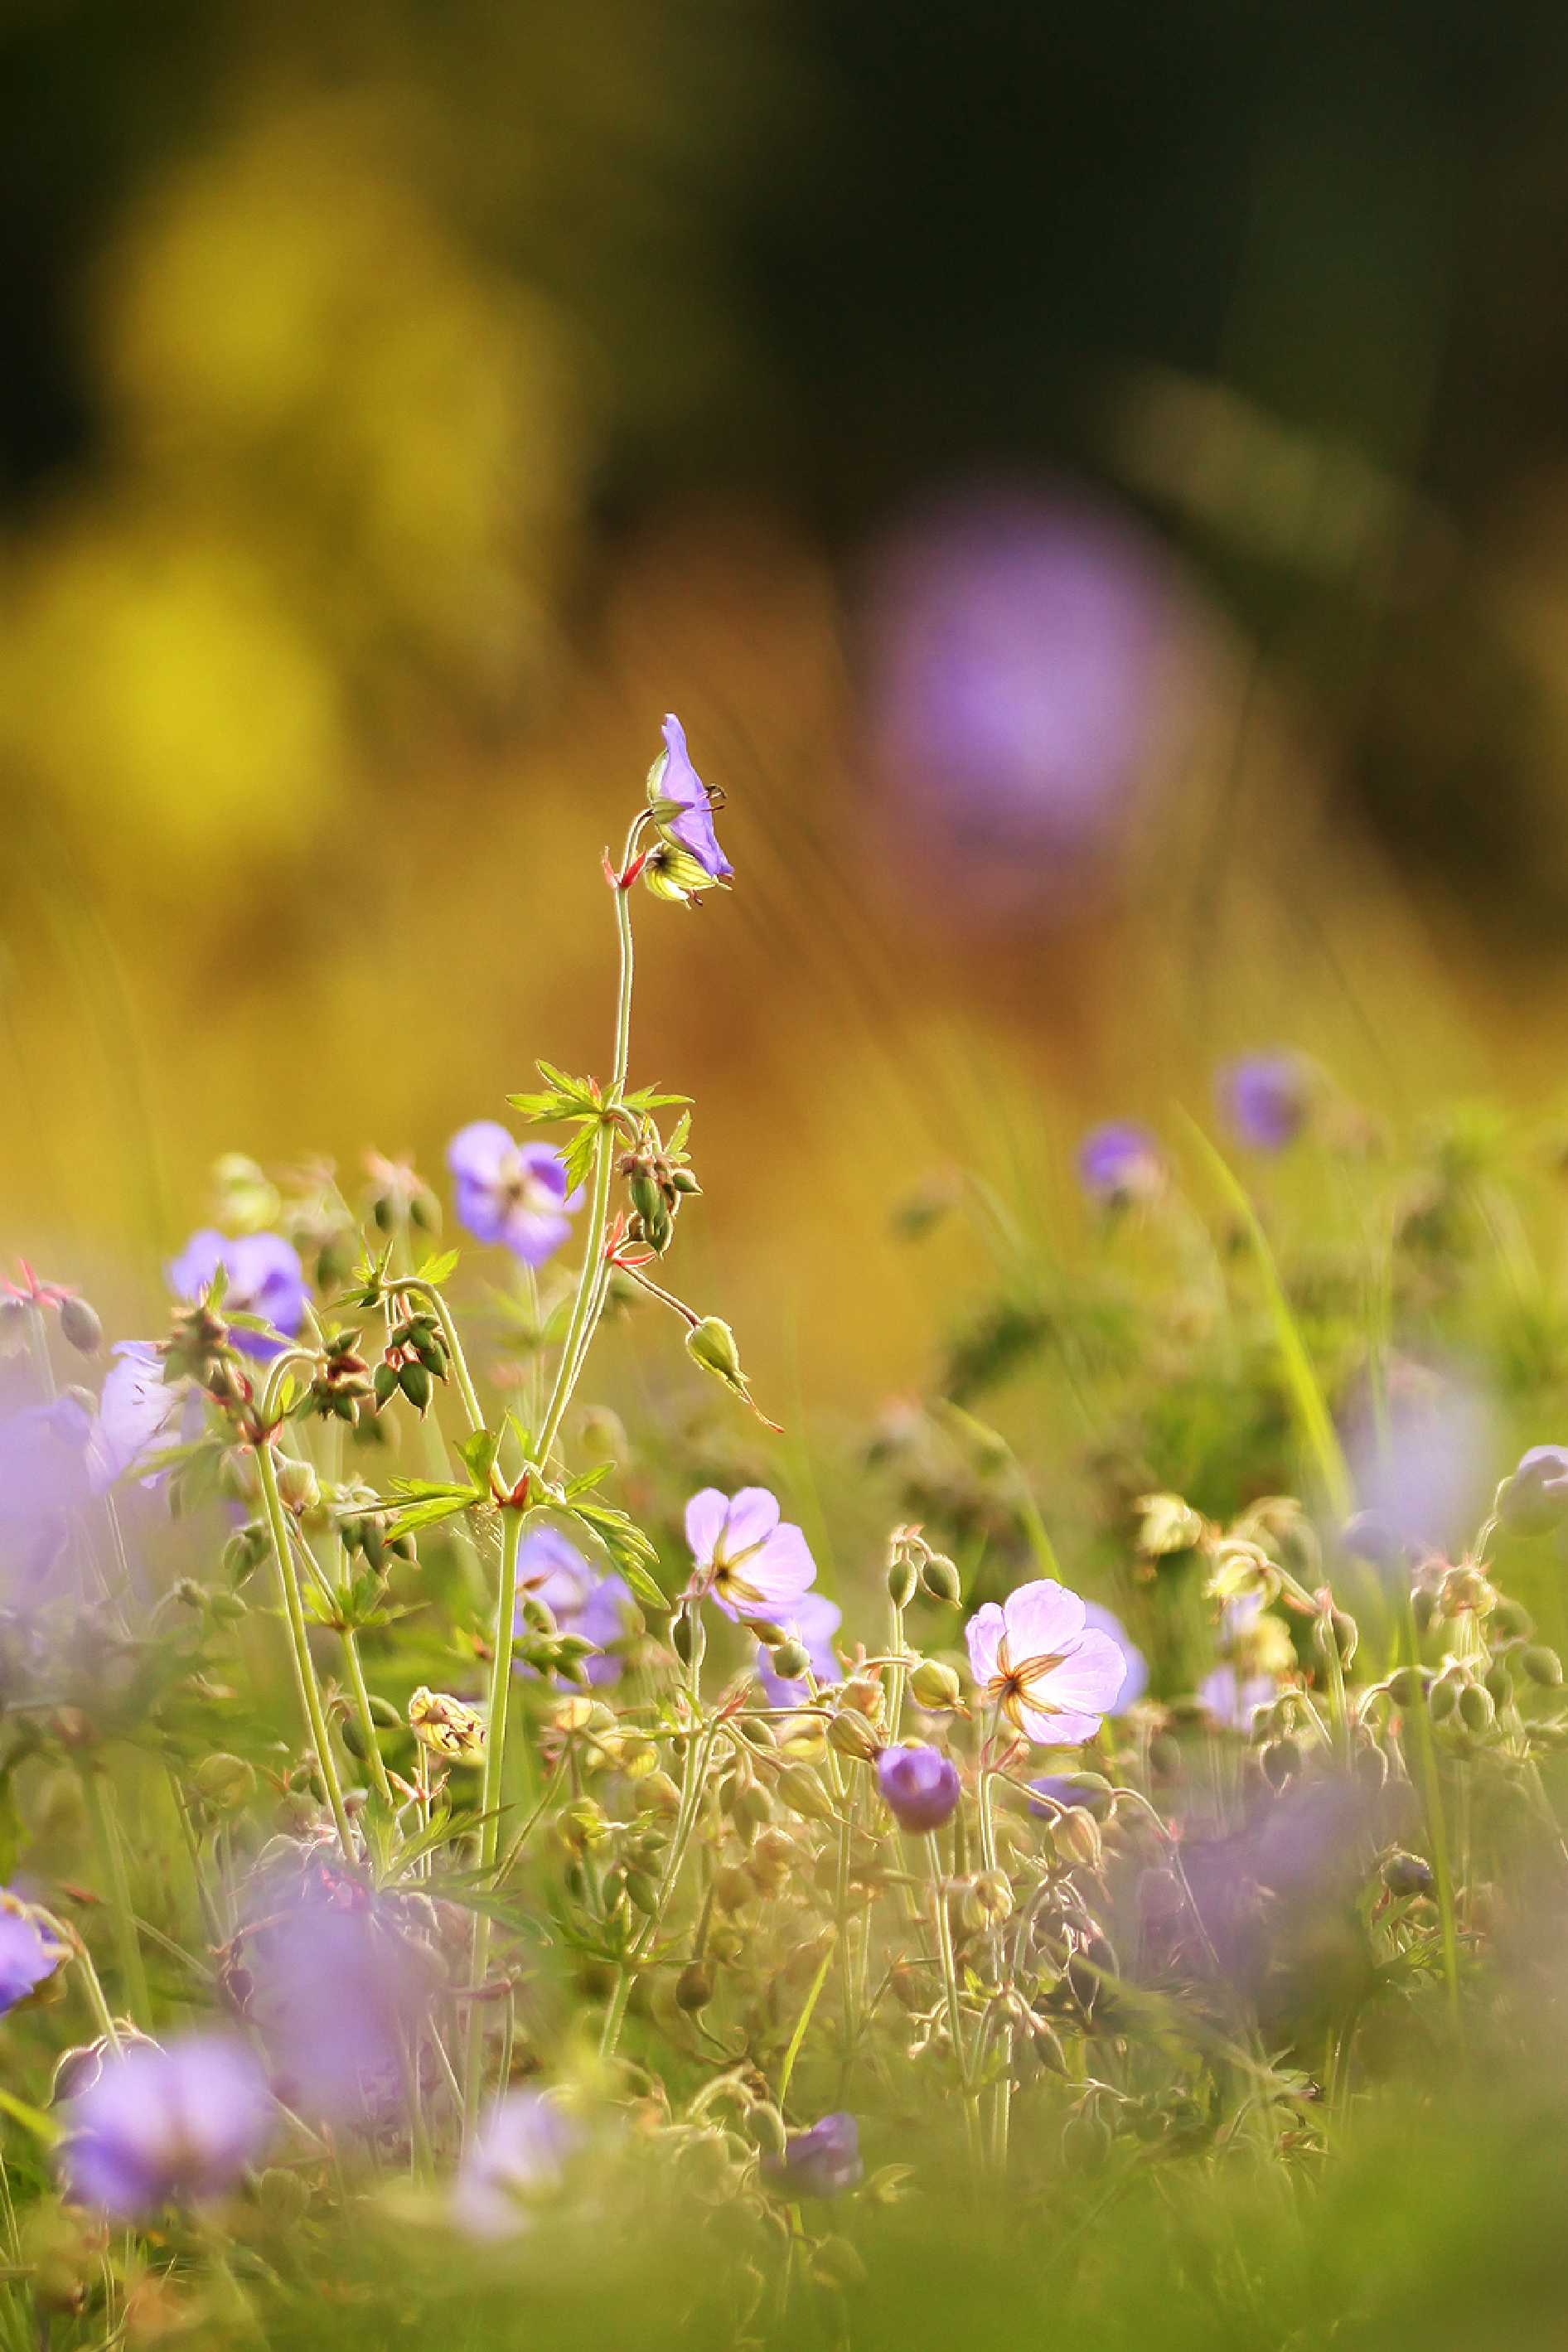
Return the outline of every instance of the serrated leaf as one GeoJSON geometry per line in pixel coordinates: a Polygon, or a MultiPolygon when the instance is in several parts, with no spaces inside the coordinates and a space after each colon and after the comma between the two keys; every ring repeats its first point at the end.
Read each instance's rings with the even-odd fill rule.
{"type": "Polygon", "coordinates": [[[691,1114],[689,1110],[684,1110],[677,1121],[666,1147],[666,1154],[672,1161],[683,1159],[691,1127],[691,1114]]]}
{"type": "Polygon", "coordinates": [[[612,1461],[606,1461],[574,1476],[567,1481],[563,1490],[563,1500],[569,1502],[577,1496],[590,1492],[610,1475],[616,1465],[612,1461]]]}
{"type": "Polygon", "coordinates": [[[412,1533],[488,1500],[488,1491],[477,1487],[416,1480],[396,1480],[389,1506],[396,1514],[397,1532],[412,1533]]]}
{"type": "Polygon", "coordinates": [[[658,1108],[689,1105],[693,1098],[684,1094],[661,1091],[652,1086],[634,1090],[621,1097],[624,1107],[637,1112],[649,1111],[658,1108]]]}
{"type": "Polygon", "coordinates": [[[671,1604],[649,1570],[658,1556],[650,1539],[624,1511],[603,1504],[563,1502],[563,1507],[596,1538],[638,1600],[659,1613],[667,1612],[671,1604]]]}
{"type": "Polygon", "coordinates": [[[446,1283],[459,1263],[460,1254],[458,1248],[453,1247],[430,1256],[417,1268],[416,1277],[419,1282],[437,1286],[446,1283]]]}
{"type": "Polygon", "coordinates": [[[482,1429],[471,1433],[457,1449],[460,1457],[470,1472],[476,1489],[489,1490],[491,1472],[500,1444],[500,1434],[482,1429]]]}
{"type": "Polygon", "coordinates": [[[583,1125],[569,1144],[562,1150],[561,1158],[569,1190],[574,1189],[584,1181],[593,1160],[598,1129],[596,1120],[593,1126],[583,1125]]]}

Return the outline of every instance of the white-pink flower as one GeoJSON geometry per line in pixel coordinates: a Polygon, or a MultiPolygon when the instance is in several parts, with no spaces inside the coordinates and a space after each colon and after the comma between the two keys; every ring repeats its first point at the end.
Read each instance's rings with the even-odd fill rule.
{"type": "Polygon", "coordinates": [[[1087,1624],[1086,1603],[1055,1580],[1038,1580],[1018,1588],[1000,1605],[986,1603],[970,1621],[965,1632],[971,1666],[982,1700],[998,1707],[1016,1729],[1037,1745],[1076,1745],[1094,1736],[1105,1716],[1114,1708],[1128,1672],[1127,1654],[1110,1633],[1087,1624]]]}
{"type": "Polygon", "coordinates": [[[694,1496],[686,1507],[685,1528],[699,1574],[716,1604],[733,1620],[760,1619],[788,1622],[795,1605],[815,1582],[816,1567],[799,1526],[781,1521],[779,1501],[765,1488],[745,1488],[730,1498],[711,1487],[694,1496]]]}

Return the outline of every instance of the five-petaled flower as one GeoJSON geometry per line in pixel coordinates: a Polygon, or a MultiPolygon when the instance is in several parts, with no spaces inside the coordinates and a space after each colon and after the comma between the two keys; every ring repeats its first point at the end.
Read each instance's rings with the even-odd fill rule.
{"type": "Polygon", "coordinates": [[[732,877],[733,868],[718,844],[712,820],[713,797],[699,777],[690,759],[681,721],[673,714],[668,714],[662,724],[665,750],[655,761],[647,780],[649,803],[656,812],[668,812],[656,817],[662,835],[693,858],[706,879],[722,885],[732,877]]]}
{"type": "Polygon", "coordinates": [[[104,2062],[86,2089],[68,2105],[68,2132],[61,2151],[68,2196],[126,2221],[147,2218],[171,2203],[196,2202],[226,2193],[266,2148],[275,2115],[263,2068],[247,2045],[227,2034],[200,2033],[174,2041],[166,2048],[142,2041],[104,2062]]]}
{"type": "MultiPolygon", "coordinates": [[[[831,1641],[842,1623],[842,1612],[837,1604],[816,1591],[807,1591],[796,1601],[784,1621],[785,1630],[805,1648],[812,1675],[820,1685],[837,1682],[841,1672],[831,1641]]],[[[772,1650],[759,1643],[756,1656],[757,1679],[771,1706],[781,1708],[805,1702],[809,1696],[808,1680],[782,1677],[774,1670],[772,1650]]]]}
{"type": "Polygon", "coordinates": [[[1093,1737],[1118,1700],[1128,1672],[1128,1657],[1116,1639],[1100,1628],[1089,1626],[1084,1601],[1052,1580],[1037,1580],[1019,1588],[1000,1606],[988,1602],[968,1622],[966,1638],[971,1666],[983,1701],[998,1708],[1016,1730],[1038,1745],[1075,1745],[1093,1737]]]}
{"type": "Polygon", "coordinates": [[[767,1490],[752,1486],[728,1498],[716,1489],[703,1489],[688,1503],[684,1525],[702,1588],[731,1620],[762,1619],[786,1624],[792,1621],[802,1597],[815,1582],[816,1568],[800,1527],[781,1521],[779,1501],[767,1490]]]}
{"type": "Polygon", "coordinates": [[[87,1448],[87,1465],[93,1492],[102,1494],[163,1445],[174,1445],[184,1407],[194,1394],[187,1384],[164,1382],[163,1360],[154,1343],[130,1340],[116,1345],[113,1362],[104,1381],[87,1448]]]}
{"type": "MultiPolygon", "coordinates": [[[[595,1643],[596,1654],[584,1658],[582,1669],[590,1685],[606,1686],[621,1679],[623,1659],[606,1653],[627,1633],[635,1605],[627,1583],[614,1570],[596,1575],[580,1550],[555,1528],[541,1527],[530,1533],[520,1546],[517,1563],[518,1598],[514,1628],[520,1635],[527,1630],[526,1600],[532,1596],[548,1607],[559,1631],[595,1643]]],[[[533,1671],[520,1661],[519,1672],[533,1671]]]]}
{"type": "MultiPolygon", "coordinates": [[[[269,1232],[228,1237],[211,1228],[196,1232],[167,1269],[170,1286],[180,1299],[194,1300],[208,1290],[221,1267],[227,1276],[221,1310],[226,1318],[237,1313],[259,1317],[287,1339],[298,1334],[304,1320],[308,1294],[299,1254],[283,1236],[269,1232]]],[[[232,1331],[234,1347],[262,1361],[281,1354],[285,1339],[242,1327],[232,1331]]]]}
{"type": "Polygon", "coordinates": [[[519,1144],[500,1122],[484,1120],[467,1125],[451,1139],[447,1160],[456,1180],[456,1204],[460,1222],[480,1242],[502,1244],[526,1265],[540,1265],[570,1236],[570,1215],[582,1202],[581,1190],[570,1193],[560,1153],[548,1144],[519,1144]]]}
{"type": "Polygon", "coordinates": [[[1077,1162],[1080,1181],[1090,1197],[1115,1207],[1151,1200],[1160,1192],[1165,1181],[1165,1165],[1156,1139],[1148,1129],[1136,1122],[1120,1120],[1097,1127],[1083,1137],[1077,1162]]]}

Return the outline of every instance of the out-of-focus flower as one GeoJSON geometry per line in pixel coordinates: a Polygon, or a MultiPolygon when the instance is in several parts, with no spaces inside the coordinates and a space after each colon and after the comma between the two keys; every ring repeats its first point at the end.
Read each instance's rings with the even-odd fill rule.
{"type": "Polygon", "coordinates": [[[1312,1102],[1312,1071],[1304,1058],[1285,1049],[1243,1056],[1219,1072],[1216,1088],[1219,1105],[1236,1138],[1247,1147],[1265,1151],[1279,1151],[1289,1146],[1302,1130],[1312,1102]]]}
{"type": "Polygon", "coordinates": [[[958,1771],[951,1758],[930,1747],[910,1745],[886,1748],[877,1756],[876,1769],[881,1795],[901,1829],[918,1833],[935,1830],[951,1818],[960,1801],[961,1786],[958,1771]]]}
{"type": "Polygon", "coordinates": [[[673,713],[664,719],[662,731],[666,747],[654,762],[647,778],[647,793],[660,833],[694,858],[707,880],[722,885],[732,877],[733,868],[718,844],[712,820],[712,799],[691,763],[681,722],[673,713]]]}
{"type": "Polygon", "coordinates": [[[828,2198],[856,2187],[863,2176],[857,2120],[846,2111],[832,2113],[804,2132],[789,2135],[782,2156],[763,2156],[763,2173],[783,2194],[790,2198],[828,2198]]]}
{"type": "MultiPolygon", "coordinates": [[[[288,1339],[298,1333],[304,1320],[308,1291],[300,1257],[289,1240],[272,1232],[227,1237],[211,1228],[197,1232],[166,1270],[171,1289],[183,1300],[194,1300],[207,1290],[221,1267],[227,1276],[221,1311],[226,1316],[242,1313],[259,1317],[288,1339]]],[[[235,1347],[255,1359],[264,1360],[281,1353],[285,1339],[237,1326],[232,1333],[235,1347]]]]}
{"type": "Polygon", "coordinates": [[[117,2058],[106,2057],[93,2081],[68,2107],[69,2132],[62,2148],[67,2194],[124,2221],[147,2218],[172,2202],[196,2202],[225,2194],[264,2151],[276,2116],[262,2067],[246,2045],[226,2034],[195,2034],[162,2047],[140,2041],[117,2058]]]}
{"type": "Polygon", "coordinates": [[[453,2212],[460,2227],[478,2238],[497,2239],[516,2233],[530,2223],[533,2205],[559,2186],[564,2166],[580,2142],[578,2129],[552,2097],[533,2091],[520,2089],[500,2098],[465,2153],[453,2189],[453,2212]]]}
{"type": "Polygon", "coordinates": [[[1142,1517],[1136,1539],[1137,1549],[1148,1558],[1161,1558],[1198,1546],[1208,1530],[1205,1518],[1175,1493],[1154,1493],[1138,1497],[1135,1507],[1142,1517]]]}
{"type": "Polygon", "coordinates": [[[409,1727],[417,1743],[429,1753],[460,1764],[477,1767],[484,1761],[487,1741],[485,1719],[472,1707],[447,1694],[437,1693],[422,1685],[410,1696],[407,1712],[409,1727]]]}
{"type": "Polygon", "coordinates": [[[752,1487],[728,1498],[716,1489],[705,1489],[691,1498],[686,1508],[685,1529],[698,1571],[717,1606],[732,1619],[762,1618],[788,1624],[816,1576],[816,1565],[799,1526],[781,1521],[779,1502],[768,1490],[752,1487]]]}
{"type": "Polygon", "coordinates": [[[1089,1626],[1085,1601],[1053,1580],[1037,1580],[1016,1589],[1001,1606],[988,1602],[967,1622],[966,1640],[972,1671],[983,1700],[1000,1708],[1016,1729],[1038,1745],[1075,1745],[1094,1736],[1105,1716],[1115,1707],[1128,1673],[1128,1660],[1120,1643],[1103,1629],[1089,1626]]]}
{"type": "Polygon", "coordinates": [[[1540,1535],[1551,1532],[1568,1517],[1568,1448],[1542,1444],[1527,1450],[1511,1475],[1498,1488],[1495,1507],[1501,1523],[1511,1532],[1522,1535],[1540,1535]]]}
{"type": "Polygon", "coordinates": [[[1033,920],[1081,895],[1083,876],[1124,828],[1134,782],[1155,739],[1161,667],[1173,607],[1163,555],[1133,521],[1083,496],[1006,485],[958,493],[910,522],[882,548],[871,585],[868,719],[892,856],[911,867],[951,919],[1033,920]]]}
{"type": "Polygon", "coordinates": [[[436,1957],[416,1938],[410,1906],[322,1869],[292,1885],[274,1871],[258,1881],[240,1946],[249,1981],[248,2011],[263,2037],[288,2104],[314,2118],[345,2122],[397,2111],[402,2103],[405,2065],[414,2062],[437,1979],[436,1957]]]}
{"type": "Polygon", "coordinates": [[[12,1603],[37,1597],[65,1546],[71,1512],[88,1497],[88,1446],[93,1423],[78,1397],[68,1393],[49,1402],[25,1407],[0,1421],[0,1595],[12,1603]]]}
{"type": "Polygon", "coordinates": [[[460,1222],[479,1242],[502,1244],[525,1264],[539,1266],[570,1236],[572,1214],[581,1203],[581,1190],[570,1193],[560,1154],[546,1144],[521,1144],[497,1121],[476,1121],[460,1129],[448,1145],[447,1162],[456,1181],[456,1204],[460,1222]]]}
{"type": "Polygon", "coordinates": [[[1149,1129],[1135,1121],[1117,1121],[1100,1125],[1084,1136],[1077,1158],[1080,1182],[1090,1198],[1114,1207],[1153,1200],[1162,1190],[1165,1181],[1165,1164],[1157,1142],[1149,1129]]]}
{"type": "Polygon", "coordinates": [[[1486,1509],[1495,1454],[1490,1418],[1482,1397],[1459,1376],[1406,1360],[1390,1367],[1381,1417],[1368,1401],[1352,1417],[1346,1437],[1346,1451],[1358,1501],[1411,1548],[1447,1550],[1469,1538],[1486,1509]]]}
{"type": "Polygon", "coordinates": [[[163,1381],[162,1358],[153,1342],[119,1342],[114,1350],[115,1360],[104,1381],[88,1444],[89,1475],[93,1493],[104,1493],[163,1444],[174,1444],[188,1390],[163,1381]]]}
{"type": "MultiPolygon", "coordinates": [[[[520,1634],[527,1629],[525,1601],[531,1595],[546,1604],[560,1632],[594,1643],[597,1654],[584,1656],[581,1666],[590,1685],[604,1687],[620,1680],[624,1662],[610,1648],[626,1635],[635,1605],[629,1588],[616,1572],[595,1573],[581,1552],[556,1528],[545,1527],[531,1530],[520,1546],[517,1563],[518,1592],[515,1629],[520,1634]]],[[[531,1672],[521,1661],[519,1671],[531,1672]]]]}
{"type": "Polygon", "coordinates": [[[1125,1675],[1111,1712],[1120,1713],[1131,1706],[1147,1689],[1149,1678],[1147,1661],[1114,1612],[1100,1603],[1088,1600],[1084,1603],[1086,1626],[1106,1633],[1119,1647],[1124,1661],[1125,1675]]]}
{"type": "MultiPolygon", "coordinates": [[[[831,1643],[842,1622],[841,1609],[822,1593],[807,1591],[795,1602],[785,1622],[787,1630],[805,1648],[810,1660],[811,1673],[820,1685],[837,1682],[841,1671],[831,1643]]],[[[783,1707],[806,1701],[810,1687],[805,1678],[788,1679],[773,1672],[773,1654],[765,1644],[758,1644],[756,1663],[757,1678],[772,1706],[783,1707]]]]}
{"type": "Polygon", "coordinates": [[[58,1938],[21,1899],[6,1890],[0,1890],[0,2015],[24,2000],[57,1972],[68,1955],[58,1938]]]}
{"type": "Polygon", "coordinates": [[[1278,1684],[1272,1676],[1263,1674],[1243,1675],[1233,1663],[1214,1668],[1199,1685],[1198,1697],[1206,1713],[1216,1724],[1240,1731],[1248,1731],[1258,1709],[1270,1704],[1278,1694],[1278,1684]]]}

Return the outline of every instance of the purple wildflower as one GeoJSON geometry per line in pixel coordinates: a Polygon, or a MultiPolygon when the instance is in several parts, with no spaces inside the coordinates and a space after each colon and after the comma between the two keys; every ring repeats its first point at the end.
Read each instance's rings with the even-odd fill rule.
{"type": "Polygon", "coordinates": [[[456,1205],[460,1221],[479,1242],[502,1244],[525,1264],[536,1266],[543,1263],[571,1234],[570,1214],[582,1203],[581,1189],[570,1193],[561,1155],[552,1147],[542,1143],[520,1145],[499,1121],[476,1121],[463,1128],[451,1139],[447,1160],[456,1180],[456,1205]]]}
{"type": "Polygon", "coordinates": [[[579,2131],[552,2099],[532,2090],[509,2092],[496,2103],[482,2128],[467,2148],[454,2186],[453,2209],[460,2226],[475,2236],[492,2239],[511,2235],[528,2225],[531,2205],[558,2186],[564,2167],[578,2144],[579,2131]]]}
{"type": "Polygon", "coordinates": [[[684,1525],[698,1572],[719,1608],[736,1622],[757,1617],[787,1624],[816,1576],[816,1565],[799,1526],[781,1522],[779,1502],[769,1491],[752,1486],[728,1497],[712,1488],[700,1491],[688,1503],[684,1525]]]}
{"type": "Polygon", "coordinates": [[[4,1552],[4,1595],[10,1601],[37,1599],[66,1545],[70,1515],[88,1496],[88,1447],[92,1423],[79,1399],[68,1394],[49,1402],[26,1407],[0,1421],[0,1547],[4,1552]]]}
{"type": "Polygon", "coordinates": [[[683,728],[675,714],[668,714],[661,726],[666,748],[655,761],[647,780],[650,803],[677,803],[680,813],[661,824],[661,829],[694,858],[711,880],[721,884],[732,877],[733,869],[716,840],[709,789],[700,782],[689,757],[683,728]]]}
{"type": "Polygon", "coordinates": [[[1345,1446],[1359,1502],[1407,1545],[1444,1550],[1469,1536],[1485,1508],[1494,1453],[1489,1416],[1482,1397],[1460,1378],[1410,1360],[1394,1364],[1389,1374],[1384,1411],[1380,1418],[1367,1402],[1352,1422],[1345,1446]]]}
{"type": "Polygon", "coordinates": [[[764,2157],[762,2169],[780,2192],[789,2198],[829,2198],[857,2186],[863,2175],[856,2118],[841,2111],[826,2116],[806,2131],[788,2136],[783,2156],[764,2157]]]}
{"type": "Polygon", "coordinates": [[[1243,1732],[1248,1732],[1259,1709],[1271,1704],[1278,1694],[1278,1681],[1269,1674],[1243,1672],[1236,1663],[1226,1663],[1213,1669],[1200,1684],[1197,1696],[1207,1715],[1219,1726],[1243,1732]]]}
{"type": "Polygon", "coordinates": [[[1104,1633],[1119,1646],[1125,1663],[1125,1676],[1110,1713],[1121,1714],[1143,1695],[1148,1686],[1149,1672],[1147,1661],[1113,1612],[1098,1601],[1084,1601],[1086,1627],[1104,1633]]]}
{"type": "Polygon", "coordinates": [[[1244,1145],[1268,1153],[1281,1150],[1296,1139],[1307,1119],[1311,1101],[1311,1071],[1302,1056],[1282,1050],[1244,1056],[1220,1071],[1216,1089],[1219,1104],[1236,1137],[1244,1145]]]}
{"type": "Polygon", "coordinates": [[[107,2055],[95,2079],[68,2107],[70,2127],[63,2150],[67,2191],[72,2199],[125,2221],[147,2218],[170,2203],[200,2201],[227,2192],[265,2149],[275,2115],[263,2070],[247,2045],[225,2034],[196,2034],[163,2047],[140,2041],[118,2058],[107,2055]]]}
{"type": "MultiPolygon", "coordinates": [[[[208,1289],[221,1267],[228,1276],[220,1312],[258,1316],[288,1339],[298,1333],[305,1318],[308,1288],[298,1253],[283,1236],[267,1232],[229,1238],[211,1228],[194,1234],[182,1254],[166,1268],[170,1287],[182,1300],[195,1300],[208,1289]]],[[[240,1327],[232,1333],[235,1347],[260,1361],[281,1354],[285,1339],[240,1327]]]]}
{"type": "MultiPolygon", "coordinates": [[[[838,1681],[841,1670],[832,1646],[832,1638],[842,1623],[842,1612],[837,1604],[816,1591],[806,1591],[793,1607],[785,1622],[787,1631],[805,1647],[810,1662],[812,1675],[820,1685],[838,1681]]],[[[809,1685],[805,1677],[792,1680],[779,1676],[773,1670],[772,1651],[764,1644],[757,1644],[756,1676],[772,1706],[783,1707],[805,1702],[809,1696],[809,1685]]]]}
{"type": "Polygon", "coordinates": [[[957,1769],[950,1758],[933,1748],[910,1745],[886,1748],[878,1755],[876,1767],[880,1793],[900,1828],[910,1832],[932,1832],[951,1818],[960,1801],[961,1786],[957,1769]]]}
{"type": "Polygon", "coordinates": [[[436,1981],[429,1950],[416,1947],[410,1905],[322,1871],[295,1887],[265,1879],[258,1888],[254,1923],[244,1937],[244,1958],[253,1986],[250,2008],[289,2103],[314,2118],[346,2121],[398,2111],[405,2071],[420,2040],[436,1981]]]}
{"type": "Polygon", "coordinates": [[[104,1381],[88,1446],[88,1470],[93,1493],[103,1494],[162,1445],[175,1444],[184,1404],[189,1392],[163,1380],[163,1359],[153,1342],[121,1342],[114,1349],[115,1360],[104,1381]]]}
{"type": "Polygon", "coordinates": [[[520,1547],[517,1564],[519,1598],[514,1626],[520,1634],[525,1630],[524,1597],[532,1595],[548,1606],[559,1630],[594,1643],[599,1654],[584,1658],[584,1670],[590,1684],[603,1687],[619,1681],[624,1668],[620,1657],[605,1654],[626,1633],[634,1600],[625,1580],[613,1571],[596,1575],[582,1553],[556,1528],[546,1527],[531,1531],[520,1547]]]}
{"type": "Polygon", "coordinates": [[[1001,1606],[988,1602],[971,1618],[965,1631],[971,1668],[983,1700],[1000,1708],[1015,1728],[1037,1745],[1075,1745],[1093,1737],[1117,1703],[1128,1674],[1128,1659],[1121,1643],[1101,1628],[1089,1626],[1086,1602],[1053,1580],[1037,1580],[1016,1589],[1001,1606]]]}
{"type": "Polygon", "coordinates": [[[1552,1445],[1541,1445],[1529,1449],[1498,1491],[1495,1507],[1503,1525],[1517,1535],[1541,1535],[1553,1531],[1568,1515],[1568,1449],[1552,1445]]]}
{"type": "Polygon", "coordinates": [[[1164,1186],[1165,1166],[1157,1141],[1147,1128],[1131,1120],[1100,1124],[1084,1137],[1077,1158],[1080,1182],[1089,1196],[1110,1206],[1123,1206],[1153,1199],[1164,1186]]]}
{"type": "Polygon", "coordinates": [[[68,1956],[65,1946],[16,1896],[0,1889],[0,2015],[9,2011],[55,1974],[68,1956]]]}

